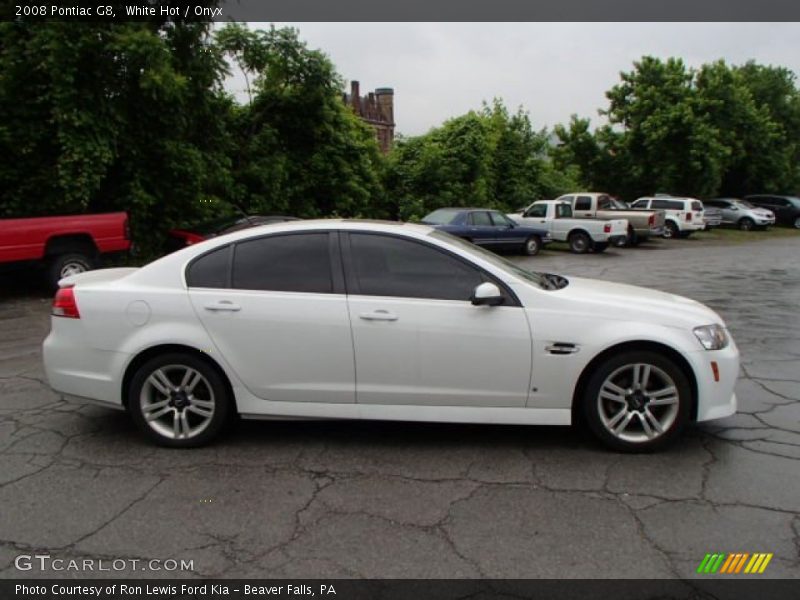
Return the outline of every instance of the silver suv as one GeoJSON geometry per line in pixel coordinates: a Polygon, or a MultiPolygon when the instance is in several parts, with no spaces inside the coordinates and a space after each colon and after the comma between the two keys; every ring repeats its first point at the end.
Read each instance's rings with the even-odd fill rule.
{"type": "Polygon", "coordinates": [[[734,225],[742,230],[747,231],[757,228],[765,228],[775,224],[775,216],[772,211],[759,207],[753,205],[746,201],[735,198],[718,198],[703,201],[704,206],[719,208],[722,212],[722,225],[734,225]]]}

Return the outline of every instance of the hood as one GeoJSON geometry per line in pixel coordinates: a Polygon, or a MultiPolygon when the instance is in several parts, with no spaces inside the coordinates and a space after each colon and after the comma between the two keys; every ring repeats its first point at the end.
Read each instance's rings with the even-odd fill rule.
{"type": "Polygon", "coordinates": [[[604,319],[634,320],[657,323],[664,326],[685,329],[715,323],[724,325],[723,321],[713,310],[699,302],[685,297],[646,288],[630,285],[577,277],[568,277],[569,285],[562,289],[551,293],[562,298],[569,298],[586,310],[594,314],[602,314],[604,319]]]}

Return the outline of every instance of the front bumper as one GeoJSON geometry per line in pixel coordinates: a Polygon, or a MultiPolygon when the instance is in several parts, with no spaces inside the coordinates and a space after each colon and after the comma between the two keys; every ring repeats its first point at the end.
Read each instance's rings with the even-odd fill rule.
{"type": "Polygon", "coordinates": [[[703,350],[691,353],[688,357],[692,365],[697,381],[697,422],[705,421],[727,417],[735,414],[737,407],[737,401],[734,391],[739,372],[739,352],[732,338],[730,344],[722,350],[712,351],[703,350]],[[712,362],[716,363],[720,381],[715,381],[712,362]]]}

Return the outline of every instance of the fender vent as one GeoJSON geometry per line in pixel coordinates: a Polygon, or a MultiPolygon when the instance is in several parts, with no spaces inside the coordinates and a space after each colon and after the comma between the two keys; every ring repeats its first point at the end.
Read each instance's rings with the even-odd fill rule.
{"type": "Polygon", "coordinates": [[[555,355],[565,355],[575,353],[578,351],[578,347],[574,343],[558,342],[553,342],[545,347],[545,350],[549,353],[555,355]]]}

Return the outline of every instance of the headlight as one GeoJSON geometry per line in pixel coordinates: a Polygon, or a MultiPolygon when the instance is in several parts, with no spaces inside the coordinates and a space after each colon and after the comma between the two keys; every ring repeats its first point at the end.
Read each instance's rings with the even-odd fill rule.
{"type": "Polygon", "coordinates": [[[729,338],[725,329],[721,326],[716,324],[697,327],[693,329],[694,334],[706,350],[719,350],[726,347],[729,342],[729,338]]]}

